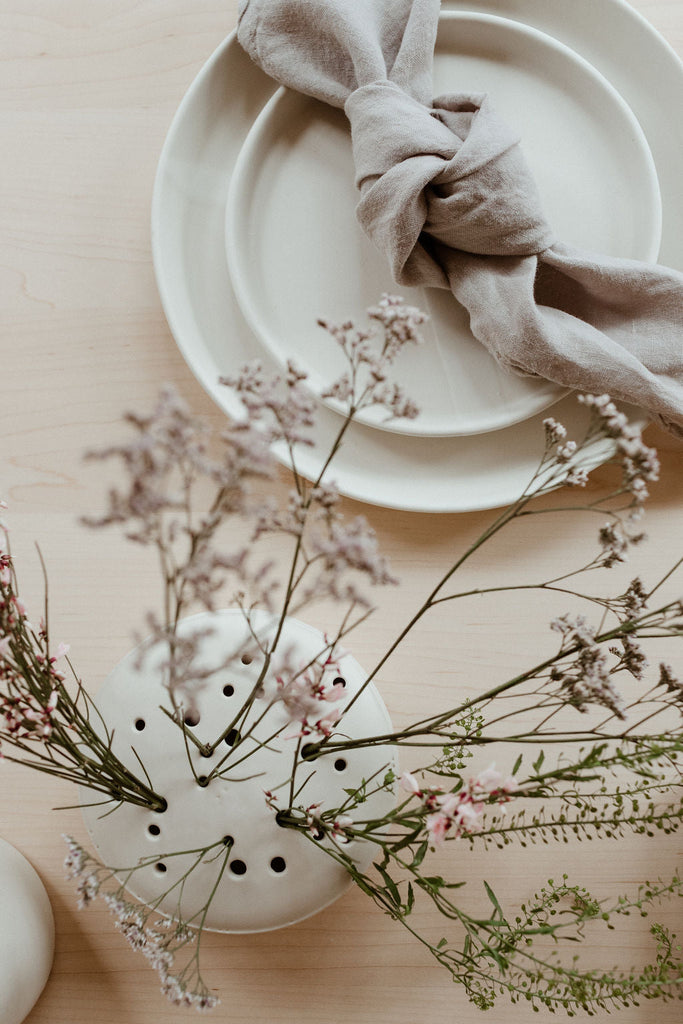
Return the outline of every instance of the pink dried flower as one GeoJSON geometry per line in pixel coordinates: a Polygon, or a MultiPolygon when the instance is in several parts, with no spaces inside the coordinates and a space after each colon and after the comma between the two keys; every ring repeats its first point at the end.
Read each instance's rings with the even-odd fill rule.
{"type": "MultiPolygon", "coordinates": [[[[338,707],[330,708],[328,704],[343,701],[345,694],[344,683],[334,683],[329,687],[324,679],[324,671],[316,665],[288,676],[280,674],[276,675],[277,691],[272,703],[282,703],[290,721],[301,724],[301,731],[295,736],[306,736],[317,733],[321,736],[329,737],[343,710],[338,707]]],[[[334,675],[338,675],[338,671],[333,667],[334,675]]]]}
{"type": "Polygon", "coordinates": [[[224,516],[245,511],[248,506],[249,483],[253,478],[272,474],[274,462],[263,436],[251,425],[233,424],[223,432],[219,458],[211,457],[212,432],[208,423],[191,415],[187,406],[172,387],[166,386],[162,391],[156,407],[148,417],[130,412],[125,418],[136,434],[132,441],[87,454],[90,459],[120,459],[128,478],[127,489],[111,489],[109,496],[109,509],[102,517],[84,519],[85,525],[100,526],[116,523],[128,525],[128,538],[143,544],[171,543],[187,533],[188,492],[199,477],[208,478],[218,489],[210,517],[197,528],[200,537],[213,529],[224,516]]]}
{"type": "Polygon", "coordinates": [[[660,466],[656,451],[643,443],[640,428],[629,423],[626,416],[619,411],[608,395],[604,394],[600,396],[588,395],[580,395],[578,400],[591,409],[598,420],[601,430],[616,443],[617,452],[621,460],[624,489],[632,495],[635,518],[648,495],[647,484],[659,479],[660,466]]]}
{"type": "Polygon", "coordinates": [[[337,817],[332,824],[331,835],[337,839],[337,841],[344,843],[350,842],[354,837],[347,831],[351,829],[354,823],[352,818],[346,814],[342,814],[337,817]]]}
{"type": "Polygon", "coordinates": [[[316,404],[312,394],[301,384],[307,377],[290,362],[284,376],[270,376],[264,373],[261,362],[246,364],[234,377],[221,377],[220,382],[229,387],[238,395],[248,414],[248,423],[260,425],[261,444],[283,440],[288,446],[301,444],[309,446],[313,443],[311,432],[314,425],[316,404]]]}
{"type": "Polygon", "coordinates": [[[640,578],[636,577],[631,581],[623,598],[623,605],[625,613],[629,619],[634,619],[645,609],[648,595],[640,578]]]}
{"type": "Polygon", "coordinates": [[[564,480],[564,482],[567,486],[574,487],[584,487],[588,484],[589,476],[588,472],[586,469],[579,467],[571,467],[564,480]]]}
{"type": "Polygon", "coordinates": [[[562,634],[563,639],[562,646],[567,649],[577,648],[572,661],[568,666],[555,665],[551,671],[550,677],[566,695],[567,702],[581,712],[587,712],[589,704],[595,704],[605,706],[617,717],[622,720],[626,718],[623,698],[615,688],[606,654],[595,638],[595,631],[581,615],[573,619],[568,615],[564,615],[551,622],[551,629],[562,634]]]}
{"type": "Polygon", "coordinates": [[[395,383],[383,383],[381,387],[374,390],[372,404],[385,408],[389,415],[389,419],[407,419],[411,420],[417,418],[420,412],[418,405],[408,397],[403,388],[395,383]]]}
{"type": "Polygon", "coordinates": [[[399,296],[384,294],[377,305],[368,309],[368,317],[380,324],[384,330],[385,338],[385,354],[389,362],[393,361],[397,353],[406,345],[411,344],[418,345],[422,344],[422,338],[418,328],[428,320],[428,316],[417,308],[405,304],[403,298],[399,296]]]}
{"type": "Polygon", "coordinates": [[[546,443],[549,448],[554,446],[565,440],[567,436],[567,431],[563,424],[551,417],[544,419],[543,423],[546,439],[546,443]]]}
{"type": "Polygon", "coordinates": [[[376,307],[368,309],[368,318],[381,327],[381,340],[377,335],[376,329],[360,330],[350,320],[338,325],[322,319],[318,322],[338,344],[346,356],[350,369],[324,391],[323,396],[342,402],[357,411],[372,406],[384,407],[391,418],[415,418],[420,410],[398,385],[387,381],[388,370],[406,345],[423,343],[418,329],[427,319],[426,315],[416,308],[406,305],[401,297],[384,295],[376,307]]]}
{"type": "Polygon", "coordinates": [[[676,676],[671,665],[663,662],[659,664],[659,676],[658,685],[665,688],[672,698],[675,704],[679,705],[679,709],[683,714],[683,682],[676,676]]]}
{"type": "Polygon", "coordinates": [[[562,463],[569,462],[576,453],[577,449],[577,445],[575,441],[570,440],[561,445],[558,446],[555,455],[557,462],[562,463]]]}
{"type": "Polygon", "coordinates": [[[337,578],[347,569],[355,570],[366,575],[373,584],[394,584],[398,581],[390,573],[387,560],[379,554],[375,533],[362,516],[358,516],[349,523],[334,522],[326,536],[317,536],[312,539],[312,549],[322,560],[326,571],[333,578],[337,578]]]}
{"type": "Polygon", "coordinates": [[[80,910],[92,903],[98,894],[100,883],[96,872],[82,876],[79,880],[76,891],[78,896],[77,905],[80,910]]]}
{"type": "Polygon", "coordinates": [[[193,960],[175,976],[170,974],[176,953],[195,939],[195,933],[183,921],[172,918],[159,918],[156,927],[148,923],[156,917],[155,909],[140,904],[135,905],[122,897],[120,888],[115,891],[104,890],[103,885],[111,876],[111,871],[89,854],[72,837],[64,836],[67,847],[65,865],[69,878],[77,879],[78,906],[82,909],[90,905],[96,897],[102,898],[115,917],[115,926],[123,935],[133,950],[142,954],[158,974],[161,981],[161,990],[173,1004],[205,1010],[214,1008],[220,1001],[209,993],[193,960]]]}
{"type": "Polygon", "coordinates": [[[255,524],[252,536],[253,541],[257,540],[263,535],[269,533],[283,533],[298,537],[302,537],[306,524],[309,505],[303,494],[293,489],[289,495],[287,506],[284,510],[273,498],[266,498],[254,512],[255,524]]]}
{"type": "Polygon", "coordinates": [[[618,563],[626,560],[626,554],[629,544],[629,537],[625,532],[622,525],[617,521],[609,521],[599,530],[599,539],[602,549],[601,563],[605,568],[609,568],[618,563]]]}
{"type": "Polygon", "coordinates": [[[57,708],[58,695],[56,690],[52,690],[46,702],[42,705],[36,696],[29,693],[17,692],[10,696],[0,696],[0,720],[8,735],[20,740],[46,740],[50,738],[54,725],[54,714],[57,708]]]}
{"type": "Polygon", "coordinates": [[[434,845],[440,845],[443,841],[453,821],[446,814],[439,812],[429,814],[425,819],[425,826],[431,841],[434,845]]]}
{"type": "Polygon", "coordinates": [[[62,835],[67,847],[67,854],[64,862],[64,866],[67,872],[67,878],[72,879],[80,876],[85,866],[89,860],[89,856],[80,844],[79,844],[71,837],[67,835],[62,835]]]}
{"type": "Polygon", "coordinates": [[[610,648],[610,652],[619,657],[622,666],[636,678],[640,680],[644,678],[645,670],[648,665],[648,660],[641,646],[631,634],[622,634],[619,639],[622,645],[622,649],[614,647],[610,648]]]}
{"type": "Polygon", "coordinates": [[[478,776],[470,780],[460,789],[448,792],[435,788],[421,789],[413,775],[407,771],[402,774],[400,784],[403,789],[420,800],[425,811],[425,826],[431,845],[438,846],[449,836],[454,839],[479,831],[487,804],[494,803],[505,804],[517,789],[517,781],[513,775],[505,777],[492,764],[478,776]]]}

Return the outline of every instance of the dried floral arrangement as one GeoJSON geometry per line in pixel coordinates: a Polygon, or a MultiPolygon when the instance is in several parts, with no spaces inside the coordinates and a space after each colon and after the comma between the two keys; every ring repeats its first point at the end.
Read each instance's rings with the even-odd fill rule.
{"type": "MultiPolygon", "coordinates": [[[[502,994],[556,1011],[618,1009],[644,998],[683,998],[683,970],[674,935],[654,924],[654,962],[636,970],[601,970],[561,956],[563,939],[571,951],[589,927],[615,929],[623,917],[683,892],[681,877],[649,882],[606,903],[566,877],[548,883],[512,912],[485,881],[480,912],[466,911],[455,857],[452,876],[443,877],[429,868],[433,850],[451,843],[485,847],[587,836],[612,839],[629,830],[645,836],[677,830],[683,816],[677,759],[683,747],[683,683],[667,660],[651,668],[641,642],[683,636],[683,603],[658,601],[660,589],[682,560],[657,582],[632,581],[625,591],[606,598],[583,588],[583,577],[624,561],[628,547],[643,538],[638,526],[650,482],[658,477],[658,457],[606,396],[580,396],[588,414],[585,436],[572,440],[552,417],[545,421],[545,446],[537,471],[513,505],[495,515],[477,540],[453,561],[369,672],[359,694],[347,702],[333,666],[347,637],[372,611],[366,588],[396,583],[365,519],[345,520],[330,474],[349,425],[360,410],[378,404],[390,416],[416,416],[415,406],[391,381],[391,365],[404,346],[418,343],[423,314],[386,295],[369,313],[370,328],[321,323],[347,357],[348,371],[328,392],[348,409],[316,481],[306,481],[296,469],[299,446],[311,444],[316,404],[295,367],[273,379],[252,365],[224,383],[241,397],[246,418],[226,424],[218,441],[169,388],[151,414],[127,416],[134,438],[93,456],[120,462],[127,484],[110,492],[108,513],[89,526],[120,526],[131,540],[157,552],[163,580],[163,612],[149,617],[149,647],[163,645],[167,714],[177,727],[178,749],[197,785],[209,786],[239,764],[243,771],[264,741],[248,745],[258,722],[276,706],[282,716],[269,744],[286,735],[296,740],[291,772],[262,796],[278,823],[336,862],[378,907],[414,935],[482,1010],[502,994]],[[561,615],[550,624],[558,640],[553,654],[478,694],[384,735],[350,739],[343,726],[352,705],[429,610],[481,592],[456,588],[457,573],[480,547],[517,519],[559,510],[537,500],[562,486],[569,497],[562,505],[601,519],[594,559],[532,586],[582,601],[587,613],[561,615]],[[242,706],[216,726],[214,741],[201,740],[193,731],[193,695],[202,678],[197,666],[197,639],[178,629],[188,610],[213,609],[229,587],[261,657],[262,669],[242,706]],[[362,747],[386,749],[386,768],[347,791],[339,807],[308,804],[302,777],[320,761],[362,747]],[[316,602],[332,599],[339,612],[316,659],[279,668],[275,685],[265,686],[285,621],[316,602]],[[254,483],[276,473],[273,445],[287,451],[294,484],[284,507],[255,496],[254,483]],[[613,492],[588,499],[584,489],[591,469],[609,458],[622,469],[613,492]],[[275,534],[288,544],[288,569],[282,579],[260,555],[260,540],[275,534]],[[220,527],[236,518],[253,524],[248,545],[227,552],[217,539],[220,527]],[[427,900],[441,913],[446,934],[424,935],[413,923],[413,907],[427,900]],[[213,755],[230,736],[232,743],[207,775],[198,776],[190,750],[213,755]],[[490,748],[492,766],[474,773],[467,769],[473,752],[490,748]],[[390,798],[391,810],[377,817],[367,811],[378,792],[390,798]],[[255,618],[265,608],[277,625],[264,640],[255,618]],[[372,850],[372,868],[359,867],[357,849],[372,850]],[[197,503],[198,486],[211,491],[209,503],[197,503]]],[[[75,782],[97,795],[108,814],[129,803],[163,814],[166,802],[141,763],[137,773],[114,753],[112,732],[72,667],[66,646],[51,644],[47,615],[34,627],[21,600],[6,527],[0,557],[0,750],[3,757],[75,782]]],[[[164,850],[163,858],[183,855],[188,865],[179,887],[199,864],[214,864],[215,880],[200,911],[185,918],[180,897],[175,915],[133,899],[125,887],[147,863],[108,866],[70,837],[66,863],[82,906],[103,898],[127,940],[151,962],[171,1003],[210,1010],[219,1000],[202,979],[199,956],[203,923],[232,856],[232,839],[218,834],[213,844],[193,850],[164,850]]],[[[514,583],[490,589],[515,594],[514,583]]]]}

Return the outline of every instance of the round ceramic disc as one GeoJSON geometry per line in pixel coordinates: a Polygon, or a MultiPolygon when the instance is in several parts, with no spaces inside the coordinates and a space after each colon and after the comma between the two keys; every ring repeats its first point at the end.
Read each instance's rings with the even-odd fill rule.
{"type": "Polygon", "coordinates": [[[0,1021],[4,1024],[20,1024],[29,1013],[43,990],[52,966],[54,951],[54,921],[48,896],[39,876],[29,862],[10,844],[0,838],[0,1021]]]}
{"type": "MultiPolygon", "coordinates": [[[[83,806],[85,820],[101,859],[122,878],[142,859],[147,863],[128,877],[127,889],[146,904],[160,900],[161,911],[176,915],[180,899],[183,920],[197,920],[212,889],[219,883],[203,925],[212,930],[235,932],[265,931],[291,924],[320,910],[341,895],[350,884],[349,873],[319,847],[323,844],[277,824],[274,810],[267,804],[265,791],[271,791],[281,808],[288,805],[289,782],[300,726],[288,722],[281,702],[268,706],[281,660],[305,667],[326,647],[323,634],[292,618],[285,623],[277,651],[264,682],[264,695],[255,701],[249,721],[261,720],[233,756],[234,767],[205,787],[197,783],[189,764],[182,731],[161,709],[170,706],[159,665],[164,652],[154,647],[140,665],[137,651],[130,652],[109,675],[97,697],[98,708],[114,736],[113,749],[139,775],[141,760],[156,790],[169,804],[163,814],[128,804],[102,817],[107,808],[83,806]],[[222,839],[231,838],[227,862],[222,839]],[[200,850],[213,844],[215,848],[202,859],[200,850]]],[[[215,741],[227,727],[258,678],[263,661],[238,610],[192,616],[181,624],[182,635],[207,629],[195,666],[203,673],[191,709],[194,733],[203,742],[215,741]]],[[[329,756],[298,766],[295,788],[302,790],[295,804],[323,809],[339,808],[347,800],[346,789],[360,786],[363,779],[381,779],[394,762],[392,748],[382,747],[329,756]]],[[[392,726],[379,694],[371,684],[343,719],[342,734],[358,738],[388,731],[392,726]]],[[[343,708],[367,678],[356,660],[345,654],[327,674],[344,680],[343,708]]],[[[204,757],[190,744],[190,755],[197,777],[208,774],[236,741],[228,736],[211,757],[204,757]]],[[[363,807],[363,818],[380,815],[393,806],[393,794],[385,791],[369,796],[363,807]]],[[[375,848],[353,840],[343,848],[362,867],[368,867],[375,848]]],[[[251,620],[259,637],[273,636],[274,618],[262,612],[251,620]]],[[[93,797],[83,791],[84,805],[93,797]]]]}

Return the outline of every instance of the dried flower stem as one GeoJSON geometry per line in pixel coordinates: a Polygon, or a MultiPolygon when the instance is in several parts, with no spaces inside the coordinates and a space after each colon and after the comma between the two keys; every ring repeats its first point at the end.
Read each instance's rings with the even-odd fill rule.
{"type": "MultiPolygon", "coordinates": [[[[129,486],[111,492],[108,513],[90,525],[120,524],[133,541],[156,549],[164,587],[162,617],[150,616],[151,637],[140,654],[161,643],[170,717],[181,732],[189,770],[199,785],[242,780],[234,772],[283,737],[296,740],[291,759],[264,797],[279,826],[294,830],[344,867],[363,892],[421,942],[483,1010],[500,994],[569,1012],[628,1005],[643,997],[683,995],[683,975],[673,936],[653,925],[657,951],[654,963],[630,974],[583,969],[535,949],[538,938],[580,940],[589,924],[683,893],[682,880],[643,885],[636,896],[605,904],[581,887],[551,880],[513,919],[484,882],[485,910],[479,917],[465,912],[453,895],[463,883],[428,873],[423,863],[440,843],[496,844],[673,831],[683,823],[678,757],[683,753],[683,685],[671,665],[661,663],[654,682],[640,640],[683,637],[683,602],[653,600],[683,559],[649,588],[635,578],[624,593],[604,599],[573,583],[581,574],[617,565],[642,537],[634,528],[658,468],[657,458],[607,396],[581,396],[590,416],[583,438],[576,443],[555,419],[545,420],[545,451],[527,487],[449,566],[343,708],[333,668],[346,638],[371,612],[371,603],[360,587],[396,583],[364,518],[346,522],[328,474],[356,416],[374,405],[391,417],[416,415],[415,406],[389,380],[389,369],[404,345],[415,343],[422,314],[387,296],[370,312],[371,330],[321,322],[347,358],[348,372],[326,392],[345,412],[315,480],[307,483],[298,466],[298,450],[310,444],[316,404],[294,365],[272,380],[255,364],[226,382],[242,400],[247,418],[225,428],[219,455],[213,458],[210,432],[168,388],[150,416],[128,415],[135,439],[94,456],[121,460],[129,486]],[[429,611],[475,595],[513,593],[522,589],[571,596],[598,612],[596,624],[565,613],[549,624],[558,639],[556,652],[469,699],[384,734],[354,740],[344,734],[343,718],[429,611]],[[543,581],[457,590],[455,576],[485,544],[516,520],[563,510],[604,515],[593,559],[543,581]],[[191,714],[197,686],[255,652],[262,661],[247,695],[214,740],[204,741],[194,733],[191,714]],[[338,807],[301,806],[302,795],[319,759],[365,747],[387,747],[386,765],[349,789],[338,807]],[[244,619],[247,641],[217,665],[205,666],[200,656],[205,633],[188,636],[178,627],[189,608],[211,609],[227,585],[244,619]],[[336,601],[339,617],[315,655],[299,665],[281,650],[287,618],[315,601],[336,601]],[[608,457],[621,466],[621,479],[608,496],[539,508],[537,500],[564,484],[580,493],[592,467],[608,457]],[[288,452],[294,485],[284,506],[252,497],[251,484],[274,474],[273,445],[288,452]],[[428,900],[457,934],[433,942],[408,920],[417,899],[428,900]],[[289,554],[282,580],[275,579],[269,562],[256,564],[259,540],[271,534],[287,541],[289,554]],[[465,770],[475,751],[499,745],[517,758],[506,774],[492,765],[477,774],[465,770]],[[228,521],[251,522],[251,541],[228,555],[221,548],[218,529],[228,521]],[[395,747],[424,757],[400,778],[407,795],[396,799],[395,747]],[[360,870],[349,843],[366,844],[377,852],[373,873],[360,870]],[[200,777],[194,751],[211,756],[226,739],[230,748],[200,777]],[[375,819],[367,809],[369,797],[393,798],[393,810],[375,819]],[[195,498],[199,480],[213,487],[205,514],[195,498]],[[258,628],[262,608],[272,615],[266,632],[258,628]],[[264,725],[272,711],[278,727],[264,725]]],[[[78,681],[74,700],[57,670],[46,629],[33,630],[18,599],[11,557],[0,550],[0,714],[5,717],[1,738],[32,766],[86,784],[110,800],[162,809],[164,799],[120,764],[111,752],[112,736],[78,681]]],[[[207,1010],[217,1003],[200,976],[199,952],[208,912],[224,876],[232,843],[223,837],[203,849],[181,851],[194,859],[180,879],[146,908],[124,899],[124,888],[137,870],[159,861],[159,855],[117,872],[117,887],[105,893],[115,875],[70,840],[69,864],[84,904],[102,891],[127,938],[158,970],[164,992],[173,1003],[207,1010]],[[217,861],[203,906],[186,920],[182,897],[191,871],[217,861]],[[178,905],[164,926],[156,920],[171,893],[178,905]],[[187,961],[181,970],[172,966],[181,952],[187,961]]]]}

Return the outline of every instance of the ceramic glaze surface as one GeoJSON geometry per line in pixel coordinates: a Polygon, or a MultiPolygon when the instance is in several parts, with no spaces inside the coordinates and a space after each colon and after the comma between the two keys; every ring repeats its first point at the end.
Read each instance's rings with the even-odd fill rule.
{"type": "MultiPolygon", "coordinates": [[[[148,863],[129,878],[128,890],[148,904],[178,882],[160,908],[167,913],[176,913],[180,898],[183,919],[190,920],[202,909],[210,890],[221,879],[206,918],[205,928],[233,932],[264,931],[288,925],[321,909],[342,894],[350,884],[347,872],[320,849],[320,843],[277,824],[274,811],[267,806],[264,790],[272,790],[281,807],[285,804],[300,725],[289,723],[281,701],[269,708],[281,659],[304,667],[326,646],[323,634],[292,618],[286,622],[273,663],[264,680],[264,695],[256,700],[249,720],[262,719],[252,732],[222,769],[227,773],[204,787],[196,782],[188,763],[182,731],[160,708],[170,704],[160,668],[163,651],[152,649],[140,667],[134,650],[111,672],[97,697],[97,705],[114,736],[114,751],[134,770],[139,771],[136,753],[144,764],[156,791],[165,797],[169,806],[163,814],[128,805],[103,818],[102,808],[84,807],[84,818],[103,861],[124,877],[125,869],[145,858],[148,863]],[[180,896],[180,879],[202,857],[200,848],[216,844],[184,881],[180,896]],[[225,836],[231,839],[226,855],[225,836]]],[[[197,688],[190,712],[196,737],[205,743],[216,739],[230,722],[258,678],[263,663],[239,610],[193,616],[182,623],[182,636],[197,630],[210,631],[202,640],[197,666],[208,673],[197,688]]],[[[327,756],[297,769],[296,788],[305,785],[297,804],[337,808],[346,800],[345,788],[359,786],[362,780],[382,776],[393,763],[392,752],[385,747],[327,756]]],[[[359,737],[385,732],[392,726],[380,695],[371,685],[343,719],[343,734],[359,737]]],[[[366,674],[348,653],[330,671],[330,681],[344,679],[342,709],[363,683],[366,674]]],[[[236,739],[233,735],[208,758],[190,746],[195,775],[204,776],[228,754],[236,739]]],[[[371,796],[363,807],[363,818],[384,812],[393,805],[393,793],[371,796]]],[[[361,866],[369,865],[374,848],[351,841],[344,848],[361,866]]],[[[271,635],[274,621],[265,612],[252,619],[260,637],[271,635]]]]}

